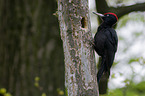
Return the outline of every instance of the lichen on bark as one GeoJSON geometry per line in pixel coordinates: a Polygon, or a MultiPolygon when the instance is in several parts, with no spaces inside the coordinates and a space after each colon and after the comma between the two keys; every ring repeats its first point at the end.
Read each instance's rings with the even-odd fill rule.
{"type": "Polygon", "coordinates": [[[86,0],[85,1],[83,0],[59,0],[58,3],[58,15],[61,33],[62,41],[63,39],[63,44],[65,59],[65,85],[67,89],[68,96],[80,96],[84,95],[89,96],[99,96],[98,94],[98,90],[96,76],[96,66],[94,58],[94,54],[92,46],[89,41],[92,36],[90,28],[89,14],[88,7],[88,1],[86,0]]]}

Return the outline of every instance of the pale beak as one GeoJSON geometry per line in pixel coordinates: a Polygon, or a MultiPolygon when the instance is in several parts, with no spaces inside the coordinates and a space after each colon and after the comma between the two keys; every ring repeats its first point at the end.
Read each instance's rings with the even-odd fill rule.
{"type": "Polygon", "coordinates": [[[94,14],[100,16],[100,17],[104,17],[104,15],[100,13],[93,12],[94,14]]]}

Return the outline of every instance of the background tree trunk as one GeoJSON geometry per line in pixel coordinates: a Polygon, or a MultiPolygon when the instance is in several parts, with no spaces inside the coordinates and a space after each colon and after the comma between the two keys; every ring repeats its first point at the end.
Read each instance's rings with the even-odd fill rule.
{"type": "Polygon", "coordinates": [[[0,0],[0,88],[6,88],[8,92],[12,93],[13,96],[40,96],[44,92],[48,96],[58,96],[57,88],[64,89],[64,60],[62,42],[60,38],[59,28],[57,18],[52,14],[56,12],[57,6],[57,2],[54,0],[0,0]],[[41,79],[37,82],[33,79],[38,76],[41,79]]]}
{"type": "Polygon", "coordinates": [[[65,85],[67,92],[68,95],[71,96],[99,96],[98,93],[97,81],[96,76],[96,66],[94,58],[94,54],[92,46],[90,43],[90,41],[92,37],[90,29],[90,24],[88,8],[88,1],[86,0],[58,0],[58,12],[60,25],[61,33],[61,37],[63,41],[63,45],[65,57],[65,85]]]}

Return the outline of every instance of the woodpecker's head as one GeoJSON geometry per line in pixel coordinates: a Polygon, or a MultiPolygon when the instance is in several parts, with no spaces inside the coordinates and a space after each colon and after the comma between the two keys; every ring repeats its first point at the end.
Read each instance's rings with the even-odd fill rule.
{"type": "Polygon", "coordinates": [[[104,15],[99,13],[93,12],[95,14],[101,17],[102,20],[106,23],[112,26],[113,25],[118,21],[118,18],[116,14],[109,12],[104,14],[104,15]]]}

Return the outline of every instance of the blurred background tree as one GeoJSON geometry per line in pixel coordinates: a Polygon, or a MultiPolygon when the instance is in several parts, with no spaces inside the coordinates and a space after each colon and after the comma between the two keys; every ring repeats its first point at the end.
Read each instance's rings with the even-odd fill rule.
{"type": "Polygon", "coordinates": [[[45,94],[48,96],[61,96],[57,93],[64,89],[64,58],[63,53],[62,42],[60,38],[58,22],[57,17],[53,15],[57,9],[57,4],[56,0],[0,0],[0,88],[4,88],[14,96],[41,96],[41,95],[45,96],[45,94]]]}

